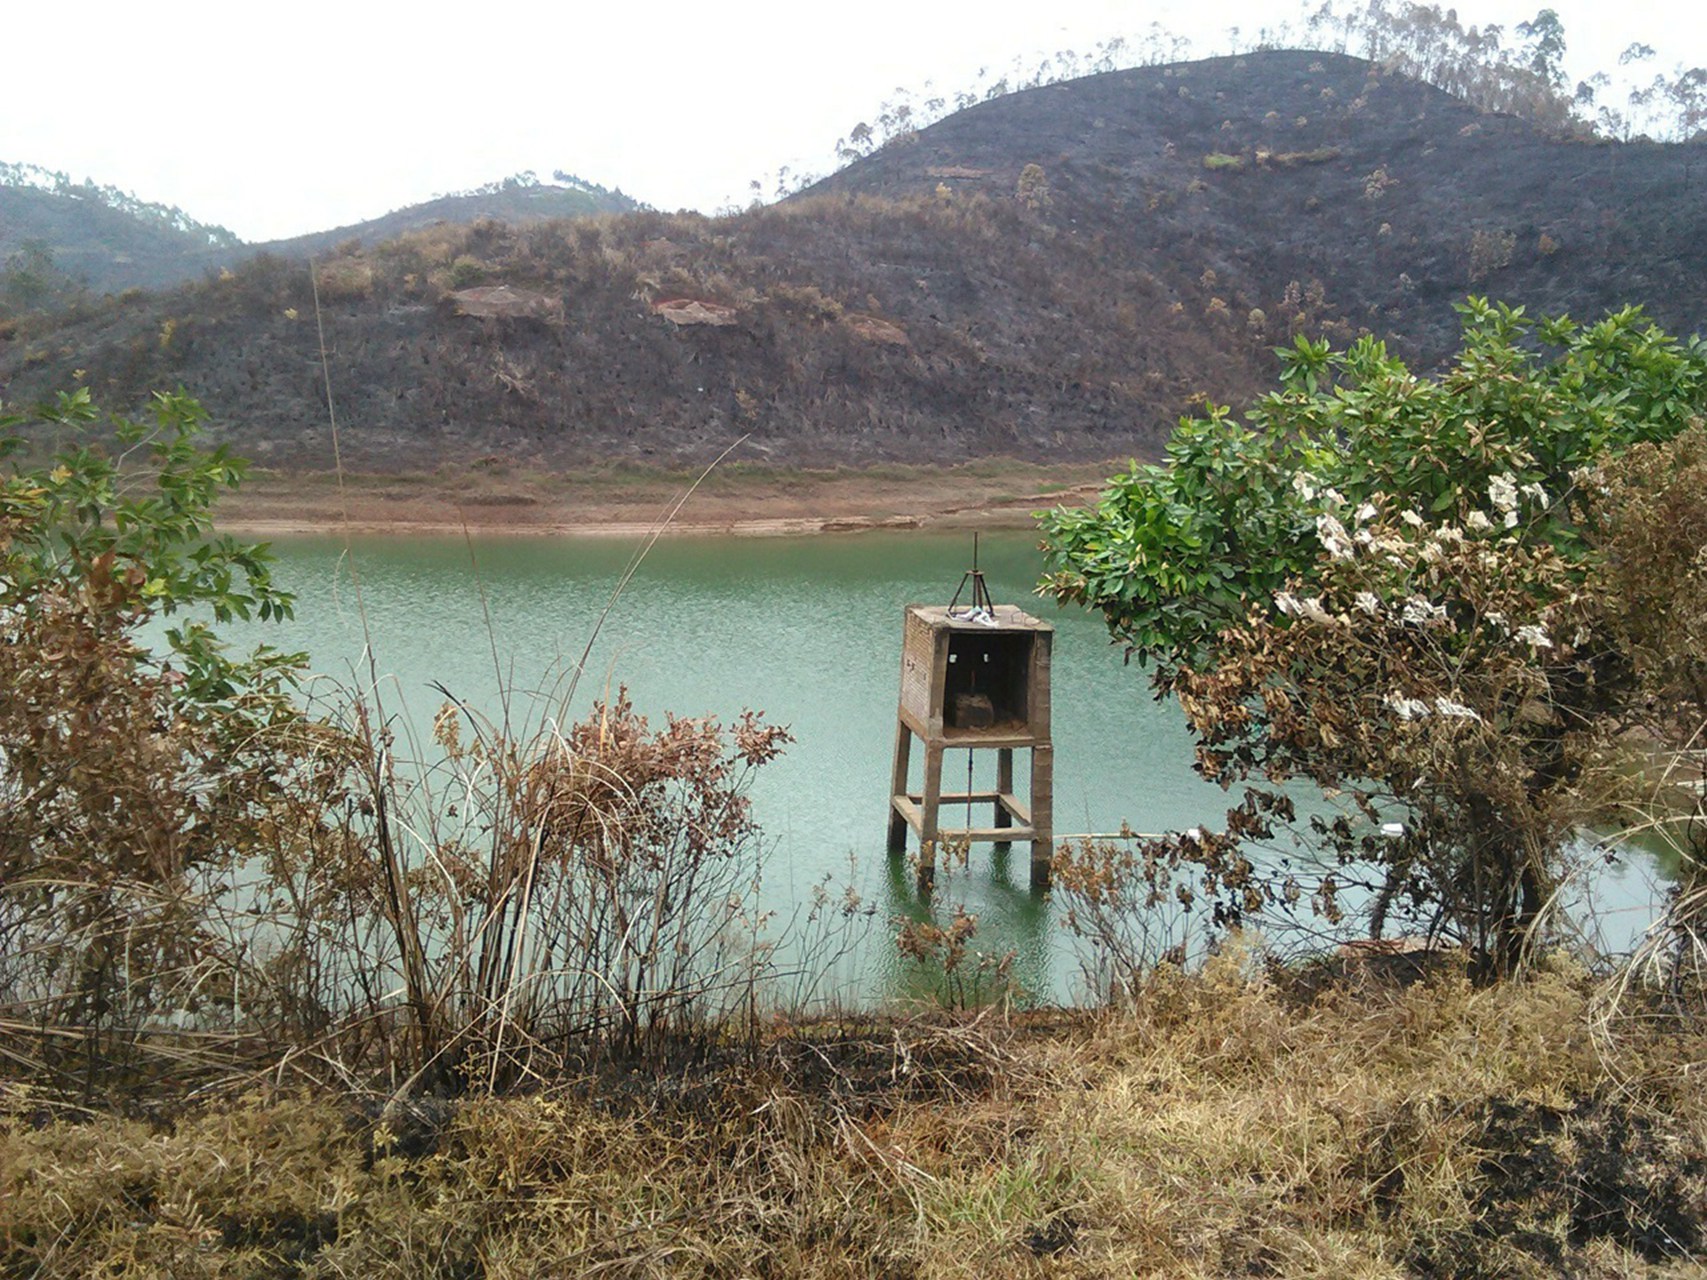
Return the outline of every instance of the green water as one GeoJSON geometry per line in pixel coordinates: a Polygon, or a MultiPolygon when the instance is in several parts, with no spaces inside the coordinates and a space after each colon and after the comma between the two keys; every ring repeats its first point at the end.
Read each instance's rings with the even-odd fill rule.
{"type": "MultiPolygon", "coordinates": [[[[788,726],[798,741],[762,772],[753,795],[767,843],[766,895],[785,917],[826,875],[876,907],[863,945],[842,959],[827,983],[851,998],[902,992],[909,982],[888,943],[894,917],[922,912],[909,872],[884,854],[887,797],[896,719],[902,612],[907,603],[948,603],[971,557],[970,535],[909,532],[788,539],[681,538],[658,541],[608,612],[570,706],[562,705],[567,683],[637,546],[629,540],[597,538],[362,538],[300,538],[277,541],[277,578],[298,595],[297,619],[285,627],[232,634],[309,652],[313,670],[348,688],[365,684],[364,637],[370,635],[385,702],[424,739],[445,689],[495,721],[506,713],[517,726],[584,716],[594,698],[625,684],[641,713],[732,717],[749,706],[788,726]]],[[[1021,605],[1055,624],[1053,716],[1056,832],[1158,831],[1219,822],[1227,797],[1192,773],[1190,739],[1175,707],[1152,703],[1141,671],[1125,666],[1095,616],[1061,610],[1030,595],[1042,565],[1031,538],[1011,533],[982,539],[979,558],[996,601],[1021,605]]],[[[994,953],[1016,950],[1015,973],[1025,990],[1058,999],[1073,996],[1081,963],[1050,902],[1029,892],[1026,847],[1005,856],[975,845],[968,868],[940,873],[933,902],[939,918],[958,903],[981,918],[976,946],[994,953]]],[[[1645,912],[1646,881],[1634,876],[1617,898],[1620,911],[1645,912]]],[[[944,787],[959,789],[967,756],[951,752],[944,787]]],[[[979,786],[993,782],[993,761],[980,760],[979,786]]]]}

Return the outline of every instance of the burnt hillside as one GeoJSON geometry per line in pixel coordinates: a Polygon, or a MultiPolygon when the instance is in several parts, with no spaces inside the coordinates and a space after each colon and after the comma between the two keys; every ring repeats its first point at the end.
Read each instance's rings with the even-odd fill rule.
{"type": "MultiPolygon", "coordinates": [[[[585,221],[433,227],[342,253],[324,264],[320,290],[346,460],[373,470],[414,470],[491,454],[553,466],[618,456],[673,462],[702,458],[744,432],[750,455],[785,463],[947,461],[974,454],[1103,458],[1150,450],[1195,398],[1241,399],[1273,378],[1272,346],[1300,330],[1344,341],[1367,329],[1426,364],[1454,343],[1453,301],[1472,291],[1579,316],[1638,301],[1674,331],[1695,331],[1707,313],[1707,147],[1558,141],[1346,56],[1280,52],[1100,75],[984,103],[899,140],[784,204],[721,219],[637,212],[585,221]]],[[[0,381],[13,401],[68,384],[75,367],[108,403],[137,403],[151,387],[181,383],[201,397],[237,446],[274,466],[326,467],[330,458],[309,278],[297,264],[266,257],[203,283],[16,324],[0,340],[0,381]]]]}
{"type": "Polygon", "coordinates": [[[1037,164],[1047,185],[1051,223],[1100,239],[1112,256],[1139,259],[1189,286],[1195,280],[1244,317],[1252,305],[1287,323],[1298,313],[1286,297],[1290,283],[1315,283],[1345,321],[1388,337],[1424,363],[1441,357],[1457,339],[1453,304],[1472,291],[1502,296],[1540,311],[1590,314],[1638,301],[1665,327],[1692,332],[1707,320],[1707,139],[1683,145],[1552,139],[1516,117],[1484,114],[1439,90],[1341,54],[1275,52],[1103,75],[1033,90],[971,108],[836,174],[813,191],[901,197],[945,186],[957,193],[1014,194],[1025,163],[1037,164]]]}

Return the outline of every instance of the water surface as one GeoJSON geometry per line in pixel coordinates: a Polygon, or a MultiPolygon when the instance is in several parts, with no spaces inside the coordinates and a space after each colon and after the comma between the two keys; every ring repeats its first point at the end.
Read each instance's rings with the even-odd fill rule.
{"type": "MultiPolygon", "coordinates": [[[[781,539],[685,538],[658,541],[612,605],[611,599],[637,548],[621,539],[393,537],[283,539],[276,543],[278,581],[298,594],[297,621],[284,628],[243,630],[232,638],[307,650],[313,670],[351,687],[367,682],[363,645],[370,636],[385,702],[424,739],[447,690],[482,714],[521,726],[584,717],[594,700],[624,685],[642,714],[732,717],[749,707],[788,727],[797,741],[760,775],[753,796],[769,849],[766,897],[785,916],[827,876],[878,907],[869,944],[845,960],[833,979],[854,998],[906,988],[887,940],[894,917],[921,912],[908,869],[886,857],[884,844],[904,605],[949,602],[971,560],[971,535],[913,531],[781,539]],[[565,704],[569,672],[588,656],[573,699],[565,704]]],[[[1228,797],[1193,774],[1191,742],[1176,707],[1152,702],[1142,672],[1125,664],[1095,615],[1058,608],[1030,594],[1043,566],[1030,536],[1009,534],[981,539],[980,561],[996,601],[1020,605],[1057,626],[1052,673],[1056,834],[1177,829],[1219,822],[1228,797]]],[[[1028,849],[1020,844],[1005,856],[975,845],[968,869],[940,874],[934,901],[939,917],[957,903],[981,917],[977,946],[995,952],[1017,949],[1016,975],[1029,991],[1056,999],[1072,997],[1080,964],[1049,903],[1028,892],[1028,849]]],[[[1628,874],[1617,905],[1633,913],[1647,911],[1648,879],[1628,874]]],[[[967,753],[950,752],[944,789],[957,790],[966,779],[967,753]]],[[[974,758],[977,786],[993,784],[993,752],[974,758]]],[[[944,822],[958,826],[964,815],[945,810],[944,822]]]]}

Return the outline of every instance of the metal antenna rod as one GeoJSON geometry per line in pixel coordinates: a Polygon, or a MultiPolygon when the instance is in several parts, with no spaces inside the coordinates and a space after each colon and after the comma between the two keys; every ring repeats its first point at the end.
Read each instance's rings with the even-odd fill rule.
{"type": "Polygon", "coordinates": [[[978,563],[979,534],[974,531],[973,560],[972,567],[964,574],[960,585],[950,603],[947,611],[951,617],[956,616],[958,602],[968,583],[972,584],[972,598],[964,613],[972,613],[982,610],[993,615],[995,606],[978,563]]]}

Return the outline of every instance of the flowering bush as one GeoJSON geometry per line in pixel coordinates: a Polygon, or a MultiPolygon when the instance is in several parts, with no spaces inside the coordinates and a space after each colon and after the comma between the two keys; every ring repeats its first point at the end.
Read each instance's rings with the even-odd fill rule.
{"type": "MultiPolygon", "coordinates": [[[[1052,569],[1041,590],[1101,609],[1115,638],[1151,666],[1158,695],[1177,694],[1198,741],[1199,770],[1224,784],[1301,777],[1350,796],[1352,816],[1314,822],[1318,845],[1338,865],[1373,872],[1372,927],[1378,934],[1396,907],[1467,942],[1495,969],[1514,965],[1554,885],[1564,840],[1578,825],[1614,808],[1619,784],[1607,750],[1632,719],[1632,655],[1589,575],[1603,558],[1594,541],[1597,464],[1633,445],[1672,438],[1707,409],[1707,359],[1698,340],[1680,345],[1628,310],[1587,328],[1472,299],[1464,308],[1465,342],[1455,365],[1437,379],[1420,379],[1371,338],[1340,354],[1302,338],[1283,357],[1282,388],[1254,405],[1244,427],[1223,408],[1181,426],[1169,448],[1169,464],[1120,475],[1095,508],[1050,512],[1043,520],[1052,569]]],[[[1219,908],[1227,919],[1278,897],[1281,888],[1254,889],[1248,877],[1219,908]]],[[[1332,914],[1339,900],[1331,871],[1313,899],[1332,914]]]]}

